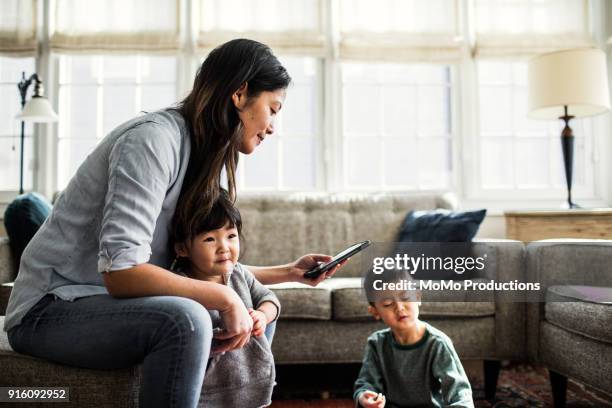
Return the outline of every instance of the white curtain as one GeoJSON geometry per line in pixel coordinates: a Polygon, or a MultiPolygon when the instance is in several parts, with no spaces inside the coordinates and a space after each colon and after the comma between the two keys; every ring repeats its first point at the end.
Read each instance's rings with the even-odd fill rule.
{"type": "Polygon", "coordinates": [[[12,56],[30,56],[35,55],[37,46],[36,31],[36,5],[35,0],[0,0],[0,54],[12,56]]]}
{"type": "Polygon", "coordinates": [[[461,36],[459,9],[459,0],[340,0],[340,41],[339,50],[341,58],[366,60],[420,62],[452,62],[460,59],[463,40],[461,36]]]}
{"type": "Polygon", "coordinates": [[[51,48],[56,51],[71,53],[122,53],[131,52],[160,53],[172,53],[179,49],[179,0],[56,0],[52,21],[52,33],[50,41],[51,48]]]}
{"type": "Polygon", "coordinates": [[[589,7],[588,0],[475,0],[476,43],[475,52],[478,56],[489,57],[526,57],[560,49],[590,46],[594,44],[589,25],[589,7]]]}
{"type": "Polygon", "coordinates": [[[198,8],[197,12],[198,18],[196,23],[198,32],[197,47],[202,52],[207,52],[224,42],[236,38],[248,38],[260,41],[271,47],[276,53],[320,56],[324,54],[325,44],[322,21],[322,0],[200,0],[197,4],[198,8]]]}

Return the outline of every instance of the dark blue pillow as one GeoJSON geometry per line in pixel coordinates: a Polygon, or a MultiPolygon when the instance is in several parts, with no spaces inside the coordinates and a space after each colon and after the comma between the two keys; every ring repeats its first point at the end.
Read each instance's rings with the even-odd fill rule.
{"type": "Polygon", "coordinates": [[[448,210],[439,209],[428,211],[412,211],[407,214],[401,227],[398,240],[400,242],[471,242],[486,214],[486,209],[474,211],[458,212],[448,210]]]}
{"type": "Polygon", "coordinates": [[[26,193],[15,198],[7,207],[4,216],[4,222],[13,255],[18,265],[22,254],[27,245],[51,212],[52,206],[50,202],[40,194],[34,193],[26,193]]]}

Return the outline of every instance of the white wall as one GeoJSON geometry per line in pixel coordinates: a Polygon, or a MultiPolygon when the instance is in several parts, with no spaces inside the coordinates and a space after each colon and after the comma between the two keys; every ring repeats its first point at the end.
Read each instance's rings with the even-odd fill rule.
{"type": "Polygon", "coordinates": [[[487,215],[483,221],[475,238],[506,238],[506,234],[505,219],[503,214],[494,214],[492,215],[487,215]]]}

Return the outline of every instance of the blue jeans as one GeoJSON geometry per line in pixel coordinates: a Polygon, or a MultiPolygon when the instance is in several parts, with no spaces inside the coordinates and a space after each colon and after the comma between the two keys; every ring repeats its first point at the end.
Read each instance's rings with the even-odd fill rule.
{"type": "Polygon", "coordinates": [[[212,325],[209,313],[201,304],[186,298],[169,296],[117,299],[107,295],[85,297],[72,301],[57,300],[49,294],[31,309],[20,324],[8,331],[9,342],[15,351],[68,365],[97,369],[117,369],[142,364],[142,375],[139,398],[141,407],[196,407],[200,396],[212,338],[212,325]]]}

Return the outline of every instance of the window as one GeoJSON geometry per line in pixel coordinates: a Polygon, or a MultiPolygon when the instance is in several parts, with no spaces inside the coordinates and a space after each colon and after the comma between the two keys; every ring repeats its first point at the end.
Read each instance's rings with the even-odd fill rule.
{"type": "MultiPolygon", "coordinates": [[[[14,117],[20,112],[20,94],[16,85],[20,80],[24,71],[27,79],[34,71],[34,58],[12,58],[0,57],[0,106],[0,164],[0,191],[18,191],[20,180],[20,161],[21,149],[20,144],[21,122],[14,117]]],[[[32,140],[33,127],[32,123],[25,123],[24,170],[24,190],[31,189],[32,185],[35,152],[32,140]]],[[[29,90],[27,98],[31,98],[32,85],[29,90]]]]}
{"type": "Polygon", "coordinates": [[[320,135],[318,102],[320,98],[319,91],[319,61],[314,58],[280,57],[282,63],[289,72],[293,81],[288,91],[284,105],[275,123],[275,134],[258,147],[257,154],[241,155],[238,174],[239,187],[243,190],[315,190],[319,187],[317,170],[321,167],[318,162],[321,158],[319,141],[320,135]]]}
{"type": "MultiPolygon", "coordinates": [[[[158,109],[176,102],[189,90],[202,57],[214,47],[233,38],[251,38],[268,44],[290,72],[293,81],[275,127],[277,134],[267,139],[254,154],[240,157],[237,178],[239,191],[295,191],[452,190],[472,205],[488,202],[531,206],[535,199],[550,204],[566,192],[559,136],[562,121],[537,121],[526,119],[526,60],[535,54],[567,48],[603,45],[606,30],[601,0],[291,0],[158,0],[152,9],[148,0],[89,0],[52,0],[47,9],[37,0],[5,0],[0,13],[0,87],[3,93],[0,128],[0,190],[15,191],[18,182],[19,122],[11,120],[18,108],[17,82],[22,69],[32,74],[35,63],[60,116],[59,125],[34,127],[45,139],[26,137],[26,185],[49,193],[64,187],[85,157],[111,129],[142,111],[158,109]],[[38,9],[49,12],[37,17],[38,9]]],[[[608,117],[571,120],[575,141],[573,192],[577,201],[594,205],[607,204],[610,178],[604,161],[596,158],[610,127],[608,117]]]]}
{"type": "Polygon", "coordinates": [[[343,149],[346,160],[344,186],[348,189],[446,189],[451,187],[451,120],[450,111],[451,97],[450,68],[445,66],[418,64],[380,64],[344,63],[342,67],[343,103],[343,149]]]}
{"type": "MultiPolygon", "coordinates": [[[[527,62],[491,61],[480,61],[478,65],[480,128],[479,147],[480,159],[480,187],[484,190],[518,190],[535,191],[540,194],[556,190],[561,194],[565,189],[561,147],[559,137],[563,126],[562,121],[556,120],[551,121],[533,120],[527,118],[527,62]]],[[[575,191],[588,192],[593,179],[594,166],[590,158],[589,151],[593,138],[593,129],[590,119],[574,120],[570,123],[576,137],[574,159],[574,183],[575,191]]]]}
{"type": "Polygon", "coordinates": [[[94,56],[61,56],[59,60],[59,105],[58,188],[63,190],[78,167],[100,139],[110,132],[113,128],[143,111],[152,111],[172,105],[177,101],[176,82],[176,57],[94,56]]]}

